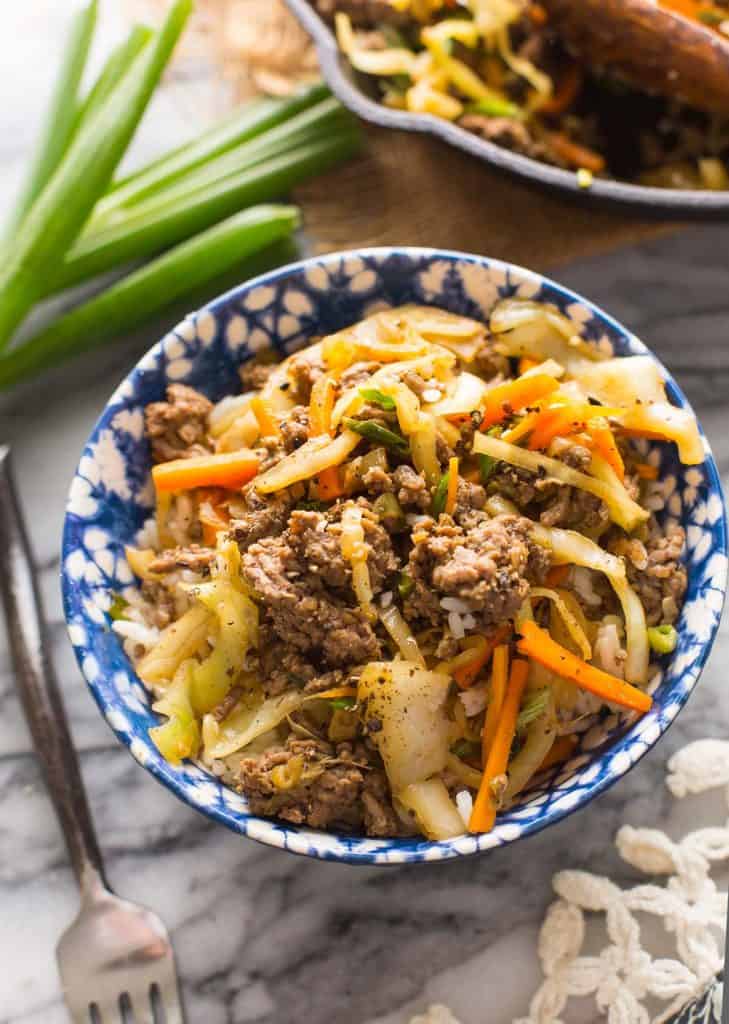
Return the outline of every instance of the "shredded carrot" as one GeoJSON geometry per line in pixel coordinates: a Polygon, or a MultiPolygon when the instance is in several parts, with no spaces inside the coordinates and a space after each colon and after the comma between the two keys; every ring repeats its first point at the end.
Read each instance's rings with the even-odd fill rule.
{"type": "Polygon", "coordinates": [[[548,12],[540,3],[534,2],[529,5],[527,12],[528,16],[534,25],[541,27],[547,24],[548,20],[548,12]]]}
{"type": "Polygon", "coordinates": [[[525,356],[520,358],[518,365],[518,369],[519,375],[523,375],[523,374],[539,365],[539,361],[525,356]]]}
{"type": "Polygon", "coordinates": [[[333,501],[344,493],[340,471],[338,466],[333,466],[323,470],[318,474],[316,483],[318,498],[323,502],[333,501]]]}
{"type": "Polygon", "coordinates": [[[220,493],[213,490],[208,492],[200,491],[199,498],[198,516],[202,525],[203,533],[203,541],[206,546],[215,546],[218,532],[228,529],[230,522],[230,516],[224,502],[220,500],[220,493]]]}
{"type": "Polygon", "coordinates": [[[590,438],[595,449],[615,472],[622,483],[624,481],[625,471],[624,463],[610,426],[593,424],[589,429],[590,438]]]}
{"type": "Polygon", "coordinates": [[[547,374],[536,374],[518,378],[493,387],[485,394],[485,410],[480,429],[486,429],[506,419],[513,413],[529,406],[558,389],[559,380],[547,374]]]}
{"type": "Polygon", "coordinates": [[[500,712],[497,725],[484,769],[484,775],[474,804],[469,823],[469,832],[489,832],[495,825],[498,797],[495,791],[498,781],[505,778],[511,748],[516,730],[517,719],[524,689],[527,681],[529,667],[527,660],[515,659],[511,667],[507,688],[500,712]]]}
{"type": "Polygon", "coordinates": [[[579,63],[572,62],[561,77],[553,94],[540,108],[540,112],[551,116],[560,115],[572,106],[580,91],[583,83],[583,74],[579,63]]]}
{"type": "Polygon", "coordinates": [[[553,640],[549,633],[532,621],[526,620],[519,626],[522,636],[517,645],[518,651],[531,658],[563,678],[571,680],[580,687],[605,700],[642,713],[648,711],[652,705],[652,698],[646,693],[618,678],[587,663],[553,640]]]}
{"type": "Polygon", "coordinates": [[[306,699],[333,699],[345,697],[349,697],[356,698],[357,692],[356,687],[348,686],[341,686],[318,692],[312,694],[306,699]]]}
{"type": "Polygon", "coordinates": [[[570,565],[554,565],[548,572],[546,576],[546,582],[547,586],[552,588],[560,586],[566,579],[570,571],[570,565]]]}
{"type": "Polygon", "coordinates": [[[268,404],[259,394],[250,400],[250,409],[254,414],[259,425],[261,436],[266,437],[275,437],[279,438],[281,434],[278,423],[273,413],[268,404]]]}
{"type": "Polygon", "coordinates": [[[469,651],[464,651],[463,655],[472,653],[472,657],[468,659],[464,658],[452,671],[452,675],[458,685],[462,689],[467,689],[471,687],[491,658],[497,645],[502,644],[510,634],[510,627],[504,625],[499,628],[492,638],[479,638],[479,644],[469,651]]]}
{"type": "Polygon", "coordinates": [[[583,168],[597,174],[604,170],[606,165],[603,157],[598,153],[573,141],[566,134],[559,132],[549,133],[548,140],[555,154],[576,169],[583,168]]]}
{"type": "Polygon", "coordinates": [[[447,493],[444,511],[449,515],[452,515],[456,507],[459,477],[459,458],[455,456],[449,459],[448,478],[447,493]]]}
{"type": "Polygon", "coordinates": [[[316,380],[312,388],[309,409],[309,437],[331,433],[331,419],[334,403],[335,383],[332,377],[328,375],[324,375],[316,380]]]}
{"type": "Polygon", "coordinates": [[[532,430],[538,421],[541,412],[535,410],[526,414],[515,426],[506,431],[501,435],[501,439],[509,443],[514,444],[521,439],[532,430]]]}
{"type": "Polygon", "coordinates": [[[647,463],[638,463],[633,466],[634,471],[641,479],[654,480],[658,479],[659,471],[658,466],[647,463]]]}
{"type": "Polygon", "coordinates": [[[494,649],[489,700],[482,736],[482,764],[486,765],[490,749],[497,729],[507,685],[509,662],[509,647],[505,644],[500,644],[494,649]]]}
{"type": "Polygon", "coordinates": [[[589,431],[592,435],[592,422],[597,419],[619,414],[621,410],[614,408],[593,405],[583,402],[570,402],[560,401],[559,404],[549,404],[541,411],[532,431],[528,446],[530,450],[546,449],[554,438],[570,436],[585,429],[590,424],[589,431]]]}
{"type": "Polygon", "coordinates": [[[573,735],[566,735],[557,738],[537,770],[542,771],[561,763],[570,757],[578,743],[577,737],[573,735]]]}
{"type": "Polygon", "coordinates": [[[251,450],[244,449],[233,452],[199,456],[162,463],[154,466],[152,472],[155,487],[158,493],[168,493],[213,486],[229,489],[238,489],[253,478],[258,470],[259,461],[257,455],[251,450]]]}

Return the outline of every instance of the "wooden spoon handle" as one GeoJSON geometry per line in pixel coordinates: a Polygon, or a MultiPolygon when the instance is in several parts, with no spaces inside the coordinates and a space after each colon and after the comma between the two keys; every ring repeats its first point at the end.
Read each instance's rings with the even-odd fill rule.
{"type": "Polygon", "coordinates": [[[729,116],[729,41],[699,21],[683,16],[650,0],[541,0],[550,15],[550,23],[590,66],[603,66],[617,71],[630,82],[650,92],[680,99],[697,108],[729,116]]]}
{"type": "Polygon", "coordinates": [[[92,821],[78,760],[69,729],[58,684],[50,658],[46,625],[28,540],[11,473],[9,448],[0,446],[0,585],[17,685],[47,786],[65,838],[74,870],[83,890],[105,883],[101,855],[92,821]]]}

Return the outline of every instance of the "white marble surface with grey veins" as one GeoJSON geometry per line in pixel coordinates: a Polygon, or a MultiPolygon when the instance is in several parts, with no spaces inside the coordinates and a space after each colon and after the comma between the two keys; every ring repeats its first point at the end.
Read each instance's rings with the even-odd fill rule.
{"type": "MultiPolygon", "coordinates": [[[[80,448],[114,384],[161,331],[150,327],[123,345],[0,399],[0,440],[11,443],[50,620],[53,649],[110,877],[118,892],[153,906],[169,925],[177,952],[191,1024],[341,1024],[402,1024],[431,1001],[448,1002],[465,1024],[506,1024],[523,1013],[540,976],[535,947],[539,923],[550,898],[550,878],[559,868],[574,867],[624,875],[611,843],[620,823],[677,828],[663,781],[665,763],[672,751],[694,738],[729,735],[726,669],[729,662],[729,633],[725,625],[699,688],[666,739],[623,781],[585,810],[544,833],[480,859],[403,869],[363,869],[309,861],[245,841],[182,805],[131,760],[102,721],[81,680],[62,623],[58,584],[58,551],[65,495],[80,448]]],[[[725,480],[729,474],[729,225],[695,227],[673,238],[616,253],[559,272],[559,278],[611,311],[650,344],[678,377],[702,419],[725,480]]],[[[61,1024],[66,1021],[53,957],[57,937],[76,911],[76,890],[16,698],[4,633],[0,632],[0,1024],[61,1024]]],[[[0,49],[0,197],[7,198],[18,179],[46,94],[71,5],[49,0],[27,0],[22,4],[4,4],[0,49]]],[[[195,127],[163,96],[141,131],[135,153],[150,154],[195,127]]],[[[117,35],[115,4],[107,0],[103,33],[109,40],[117,35]]],[[[568,1019],[576,1024],[595,1020],[594,1006],[575,1006],[568,1019]]]]}

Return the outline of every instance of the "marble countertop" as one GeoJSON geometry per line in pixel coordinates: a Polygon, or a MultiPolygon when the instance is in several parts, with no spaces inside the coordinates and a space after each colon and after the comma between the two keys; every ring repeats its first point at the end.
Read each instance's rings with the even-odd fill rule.
{"type": "MultiPolygon", "coordinates": [[[[191,1024],[332,1024],[402,1024],[432,1001],[448,1003],[465,1024],[507,1024],[524,1012],[540,977],[535,938],[551,894],[550,879],[555,870],[572,866],[628,878],[611,844],[622,822],[672,829],[679,823],[662,779],[669,754],[694,738],[729,735],[729,704],[725,698],[729,635],[726,620],[700,687],[666,738],[630,775],[587,809],[528,841],[472,861],[398,869],[353,868],[304,860],[242,840],[183,806],[146,774],[115,741],[82,683],[63,626],[58,586],[58,550],[65,496],[79,450],[114,384],[160,331],[154,325],[111,350],[0,400],[0,440],[12,444],[21,496],[26,509],[51,626],[53,651],[111,880],[117,891],[157,909],[172,930],[191,1024]]],[[[704,423],[725,482],[729,474],[729,290],[727,283],[729,225],[704,227],[559,270],[559,279],[594,299],[638,333],[674,371],[704,423]]],[[[54,960],[55,941],[77,910],[77,893],[14,691],[5,637],[0,637],[0,1024],[65,1024],[54,960]]],[[[20,174],[47,91],[69,5],[37,0],[6,6],[0,52],[0,195],[8,196],[20,174]]],[[[141,133],[136,152],[152,152],[194,127],[162,96],[141,133]]],[[[581,1024],[595,1019],[594,1006],[576,1007],[569,1020],[581,1024]]],[[[111,10],[101,31],[112,39],[120,29],[111,10]]]]}

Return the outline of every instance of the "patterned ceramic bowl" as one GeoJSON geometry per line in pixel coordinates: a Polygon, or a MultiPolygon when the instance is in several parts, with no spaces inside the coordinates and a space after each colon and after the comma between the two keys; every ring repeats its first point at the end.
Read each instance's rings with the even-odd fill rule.
{"type": "MultiPolygon", "coordinates": [[[[689,697],[709,653],[719,620],[727,579],[727,539],[724,505],[716,467],[708,449],[702,467],[682,468],[671,445],[654,445],[646,457],[659,466],[667,516],[681,522],[687,530],[689,587],[679,626],[680,645],[664,666],[652,710],[637,722],[613,714],[586,734],[571,761],[537,782],[490,834],[433,842],[420,839],[383,840],[319,832],[250,815],[245,800],[194,763],[175,768],[162,759],[147,733],[156,720],[148,696],[110,627],[108,612],[113,595],[135,585],[123,552],[151,511],[150,458],[143,430],[143,407],[163,397],[168,382],[185,381],[215,400],[238,388],[238,366],[270,345],[282,356],[307,342],[307,338],[340,329],[382,306],[413,302],[437,305],[463,315],[485,318],[499,297],[518,296],[552,303],[579,324],[584,337],[621,355],[647,352],[642,344],[624,328],[583,299],[539,275],[491,259],[438,250],[383,248],[313,258],[258,278],[235,289],[189,317],[144,356],[111,397],[84,450],[70,491],[63,543],[62,586],[68,628],[83,674],[106,720],[137,761],[182,800],[242,835],[300,854],[348,862],[385,864],[439,860],[487,851],[544,828],[580,808],[620,778],[656,743],[689,697]]],[[[671,400],[685,406],[685,397],[666,373],[671,400]]]]}

